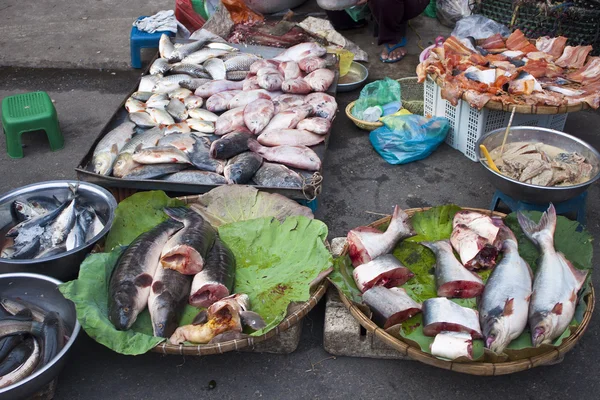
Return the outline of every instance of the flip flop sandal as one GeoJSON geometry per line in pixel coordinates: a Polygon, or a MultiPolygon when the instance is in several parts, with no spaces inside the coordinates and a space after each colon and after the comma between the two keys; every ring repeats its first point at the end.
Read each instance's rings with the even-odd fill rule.
{"type": "MultiPolygon", "coordinates": [[[[390,54],[390,53],[399,48],[406,46],[407,42],[407,38],[403,38],[401,42],[391,47],[390,48],[389,44],[384,44],[385,48],[388,53],[388,58],[390,54]]],[[[390,60],[389,58],[384,60],[380,54],[380,61],[384,63],[395,63],[400,61],[406,56],[404,55],[396,59],[390,60]]]]}

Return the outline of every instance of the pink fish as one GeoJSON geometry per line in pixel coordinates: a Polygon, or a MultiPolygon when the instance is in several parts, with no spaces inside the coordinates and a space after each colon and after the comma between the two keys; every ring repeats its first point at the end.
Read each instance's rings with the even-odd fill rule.
{"type": "Polygon", "coordinates": [[[275,108],[275,115],[282,111],[284,111],[290,108],[299,106],[304,104],[305,95],[288,94],[283,94],[277,98],[274,102],[275,108]]]}
{"type": "Polygon", "coordinates": [[[291,129],[280,129],[278,130],[264,131],[259,135],[257,139],[259,143],[265,146],[278,146],[282,145],[299,146],[312,146],[324,142],[324,136],[314,134],[305,130],[291,129]]]}
{"type": "Polygon", "coordinates": [[[302,77],[302,73],[297,62],[292,61],[287,62],[283,62],[278,66],[279,71],[284,77],[285,80],[289,79],[293,79],[297,78],[302,77]]]}
{"type": "Polygon", "coordinates": [[[297,126],[298,129],[302,129],[318,134],[324,135],[328,133],[331,127],[331,122],[325,118],[317,117],[307,118],[299,122],[297,126]]]}
{"type": "Polygon", "coordinates": [[[463,210],[456,213],[453,222],[453,229],[450,239],[452,245],[459,255],[462,263],[467,269],[474,270],[494,267],[496,263],[496,257],[501,246],[501,242],[496,240],[499,230],[503,225],[502,220],[495,218],[473,211],[463,210]]]}
{"type": "Polygon", "coordinates": [[[267,125],[273,116],[274,114],[275,106],[271,100],[263,99],[259,99],[245,106],[244,113],[244,120],[245,124],[252,133],[259,134],[267,125]]]}
{"type": "Polygon", "coordinates": [[[250,103],[259,99],[264,99],[271,100],[275,96],[270,92],[263,89],[255,89],[257,90],[243,91],[239,93],[230,100],[228,107],[231,109],[239,107],[243,107],[250,103]]]}
{"type": "Polygon", "coordinates": [[[203,98],[207,98],[217,93],[226,91],[231,90],[242,90],[243,86],[243,81],[216,80],[204,84],[197,88],[194,94],[203,98]]]}
{"type": "Polygon", "coordinates": [[[258,84],[258,77],[256,76],[251,76],[253,77],[249,77],[243,81],[243,90],[246,91],[254,90],[256,89],[260,89],[260,87],[258,84]]]}
{"type": "Polygon", "coordinates": [[[212,112],[219,112],[224,111],[228,109],[228,105],[232,98],[236,96],[236,95],[242,91],[238,90],[230,90],[223,92],[217,93],[209,97],[206,102],[206,109],[212,112]]]}
{"type": "Polygon", "coordinates": [[[311,93],[312,89],[309,83],[302,78],[297,78],[295,79],[285,80],[282,84],[281,90],[285,93],[302,94],[306,94],[311,93]]]}
{"type": "Polygon", "coordinates": [[[353,229],[347,235],[349,254],[353,264],[355,267],[368,262],[382,255],[389,253],[399,241],[416,235],[410,222],[410,217],[402,210],[397,206],[395,206],[390,223],[386,231],[382,232],[374,228],[364,226],[353,229]]]}
{"type": "Polygon", "coordinates": [[[308,105],[302,105],[297,107],[291,108],[281,112],[273,117],[269,123],[264,129],[264,131],[283,129],[294,129],[300,121],[306,118],[312,111],[312,106],[308,105]]]}
{"type": "Polygon", "coordinates": [[[291,47],[283,51],[283,52],[273,59],[274,60],[282,62],[287,61],[298,61],[304,58],[311,56],[315,56],[319,57],[325,55],[327,51],[325,48],[316,43],[312,42],[305,42],[291,47]]]}
{"type": "Polygon", "coordinates": [[[320,117],[328,119],[330,121],[332,121],[337,111],[337,103],[335,98],[325,93],[319,93],[312,93],[306,96],[305,103],[313,106],[314,110],[314,115],[320,117]]]}
{"type": "Polygon", "coordinates": [[[313,91],[320,92],[325,92],[330,87],[333,82],[335,76],[334,72],[328,69],[318,69],[304,77],[305,81],[310,85],[313,91]]]}
{"type": "Polygon", "coordinates": [[[238,107],[230,110],[220,115],[215,124],[215,135],[224,135],[228,133],[232,132],[240,128],[246,128],[244,121],[244,111],[245,107],[238,107]]]}
{"type": "Polygon", "coordinates": [[[268,161],[279,163],[291,167],[312,171],[320,170],[321,166],[321,161],[317,154],[307,146],[294,146],[284,145],[272,147],[266,147],[261,145],[255,140],[248,140],[248,148],[252,151],[260,155],[268,161]]]}
{"type": "Polygon", "coordinates": [[[277,91],[281,90],[281,87],[284,80],[282,75],[279,73],[272,73],[274,74],[269,74],[258,76],[258,85],[263,89],[270,91],[277,91]]]}
{"type": "Polygon", "coordinates": [[[280,72],[278,68],[274,66],[271,66],[260,69],[257,73],[256,76],[260,78],[262,76],[272,74],[280,74],[280,72]]]}
{"type": "Polygon", "coordinates": [[[267,67],[273,67],[277,68],[280,62],[272,60],[259,59],[250,66],[250,72],[255,74],[261,69],[267,67]]]}
{"type": "Polygon", "coordinates": [[[389,288],[403,285],[405,283],[415,275],[392,254],[385,254],[355,268],[353,272],[353,276],[358,289],[363,293],[372,287],[377,286],[383,286],[389,288]]]}
{"type": "Polygon", "coordinates": [[[298,61],[298,65],[301,70],[307,73],[310,73],[318,69],[326,68],[327,64],[326,60],[319,57],[314,56],[310,56],[302,59],[298,61]]]}

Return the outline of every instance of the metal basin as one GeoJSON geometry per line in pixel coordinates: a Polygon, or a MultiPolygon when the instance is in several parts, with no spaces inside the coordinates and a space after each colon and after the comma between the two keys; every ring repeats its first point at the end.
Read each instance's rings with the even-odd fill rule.
{"type": "Polygon", "coordinates": [[[486,170],[490,182],[498,189],[514,199],[536,204],[559,203],[575,197],[582,193],[594,182],[600,177],[600,153],[589,144],[580,139],[566,133],[546,128],[518,126],[510,129],[506,143],[523,141],[528,142],[541,142],[545,144],[555,146],[569,152],[577,152],[586,158],[593,167],[593,178],[584,183],[570,186],[547,187],[529,184],[512,179],[494,171],[489,167],[480,149],[482,143],[490,152],[497,147],[502,145],[505,128],[495,130],[481,137],[476,145],[480,162],[486,170]]]}
{"type": "Polygon", "coordinates": [[[270,14],[275,13],[289,9],[294,8],[302,4],[308,0],[245,0],[246,5],[247,5],[252,9],[257,12],[265,14],[270,14]]]}
{"type": "Polygon", "coordinates": [[[28,302],[36,305],[45,310],[57,312],[65,323],[67,333],[70,337],[64,347],[54,359],[33,374],[10,386],[0,389],[0,399],[7,400],[28,398],[34,394],[59,375],[66,362],[68,354],[80,331],[80,326],[77,320],[74,304],[63,297],[57,287],[61,281],[43,275],[24,273],[0,274],[0,292],[2,296],[10,298],[19,297],[28,302]]]}
{"type": "Polygon", "coordinates": [[[348,73],[344,76],[339,78],[337,85],[337,92],[345,92],[352,91],[358,89],[363,86],[367,79],[369,74],[368,70],[365,66],[360,63],[353,61],[351,65],[348,73]]]}
{"type": "Polygon", "coordinates": [[[112,225],[117,204],[115,199],[110,192],[103,188],[94,184],[72,180],[42,182],[25,186],[10,192],[0,197],[0,246],[4,246],[5,234],[14,224],[10,209],[12,202],[18,199],[23,200],[32,196],[56,196],[60,200],[66,199],[69,189],[69,185],[79,184],[79,192],[81,197],[88,205],[92,206],[105,224],[104,229],[91,240],[82,246],[60,254],[39,259],[25,260],[16,260],[0,258],[0,274],[14,272],[27,272],[47,275],[65,281],[70,280],[77,277],[80,264],[98,241],[107,234],[112,225]]]}

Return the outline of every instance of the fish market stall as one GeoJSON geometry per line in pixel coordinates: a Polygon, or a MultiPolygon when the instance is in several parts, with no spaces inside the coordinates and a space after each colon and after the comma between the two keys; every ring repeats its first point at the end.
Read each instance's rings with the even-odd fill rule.
{"type": "Polygon", "coordinates": [[[581,225],[562,216],[557,216],[552,205],[541,217],[539,212],[525,212],[506,214],[484,210],[445,205],[432,208],[401,210],[396,206],[393,215],[349,231],[343,254],[334,261],[334,271],[329,278],[335,285],[345,306],[362,326],[392,348],[411,358],[436,367],[476,375],[502,375],[559,362],[570,351],[585,332],[594,309],[595,297],[591,282],[592,252],[591,236],[581,225]],[[560,285],[549,284],[562,276],[560,285]]]}

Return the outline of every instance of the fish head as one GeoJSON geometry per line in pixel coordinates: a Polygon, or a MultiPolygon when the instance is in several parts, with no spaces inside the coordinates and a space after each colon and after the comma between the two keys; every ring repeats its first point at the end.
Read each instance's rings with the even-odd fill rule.
{"type": "Polygon", "coordinates": [[[506,323],[506,319],[501,317],[499,318],[495,317],[491,318],[483,324],[483,331],[485,339],[485,347],[496,353],[502,353],[511,341],[509,334],[510,330],[506,323]]]}
{"type": "Polygon", "coordinates": [[[124,153],[119,156],[113,167],[113,175],[118,177],[122,177],[128,174],[134,168],[140,164],[133,161],[133,157],[131,153],[124,153]]]}
{"type": "Polygon", "coordinates": [[[531,316],[530,319],[531,339],[534,347],[538,347],[542,344],[547,344],[551,342],[552,338],[552,334],[559,321],[558,322],[559,315],[552,312],[546,312],[542,313],[537,313],[531,316]]]}
{"type": "Polygon", "coordinates": [[[112,167],[113,157],[110,153],[105,152],[98,155],[94,158],[94,163],[93,167],[96,174],[104,175],[108,175],[111,171],[112,167]]]}
{"type": "Polygon", "coordinates": [[[171,336],[178,326],[176,307],[172,306],[178,302],[172,298],[169,293],[163,292],[158,298],[155,303],[152,315],[153,332],[155,337],[167,337],[171,336]]]}
{"type": "Polygon", "coordinates": [[[117,330],[122,330],[120,331],[128,330],[134,322],[137,315],[136,310],[136,298],[137,290],[132,286],[132,290],[128,290],[126,286],[124,286],[115,293],[109,308],[109,318],[117,330]]]}

